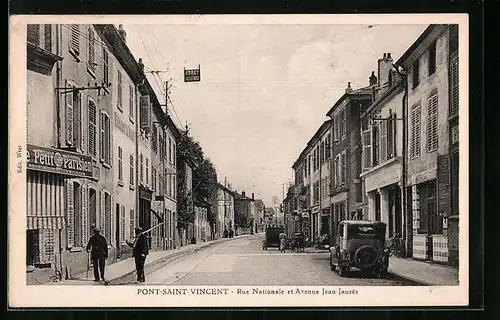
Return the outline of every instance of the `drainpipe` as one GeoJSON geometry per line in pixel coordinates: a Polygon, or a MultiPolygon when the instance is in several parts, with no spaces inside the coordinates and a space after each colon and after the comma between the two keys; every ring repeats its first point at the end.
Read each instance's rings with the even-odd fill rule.
{"type": "MultiPolygon", "coordinates": [[[[60,146],[60,127],[61,123],[60,114],[60,98],[59,92],[55,91],[56,114],[56,145],[58,149],[60,146]]],[[[58,229],[59,255],[59,276],[62,280],[63,268],[63,248],[62,239],[63,241],[62,229],[58,229]]],[[[62,35],[60,31],[61,25],[56,25],[55,31],[56,33],[55,40],[56,48],[56,54],[62,57],[61,50],[61,46],[60,44],[62,35]]],[[[61,67],[62,61],[58,61],[56,64],[56,87],[60,87],[61,67]]]]}
{"type": "Polygon", "coordinates": [[[408,140],[407,136],[408,106],[408,89],[407,72],[401,67],[402,71],[400,71],[400,66],[394,65],[397,73],[403,78],[404,88],[404,94],[402,100],[403,113],[402,120],[402,170],[401,174],[402,180],[402,213],[404,221],[404,225],[402,237],[406,245],[405,247],[406,257],[412,256],[412,242],[413,228],[412,223],[413,221],[412,216],[412,212],[407,212],[407,174],[407,154],[408,150],[407,145],[408,140]]]}

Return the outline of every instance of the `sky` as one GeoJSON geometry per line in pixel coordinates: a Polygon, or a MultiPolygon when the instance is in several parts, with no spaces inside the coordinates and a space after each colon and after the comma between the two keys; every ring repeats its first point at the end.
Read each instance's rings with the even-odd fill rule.
{"type": "Polygon", "coordinates": [[[148,74],[148,78],[161,102],[165,101],[165,81],[169,81],[169,113],[179,128],[189,124],[190,133],[201,145],[205,154],[215,165],[220,183],[226,178],[233,189],[262,199],[266,205],[271,206],[273,195],[283,200],[284,184],[293,180],[292,165],[315,132],[327,118],[326,113],[343,94],[349,81],[354,89],[368,85],[368,79],[372,71],[377,72],[377,59],[389,52],[396,61],[418,37],[428,25],[277,25],[224,25],[176,24],[154,25],[123,25],[127,35],[127,44],[136,58],[142,58],[146,70],[161,71],[156,75],[148,74]],[[183,68],[197,68],[201,68],[201,82],[183,83],[183,68]]]}

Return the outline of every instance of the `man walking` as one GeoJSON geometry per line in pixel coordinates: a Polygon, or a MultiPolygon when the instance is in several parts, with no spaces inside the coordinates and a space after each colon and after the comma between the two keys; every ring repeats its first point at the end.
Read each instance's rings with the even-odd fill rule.
{"type": "Polygon", "coordinates": [[[133,256],[135,260],[136,271],[137,275],[137,279],[136,283],[145,282],[145,277],[144,268],[146,257],[149,253],[148,244],[148,238],[143,232],[142,234],[143,230],[140,226],[135,229],[135,237],[133,243],[127,240],[126,242],[129,246],[133,248],[133,256]]]}
{"type": "Polygon", "coordinates": [[[105,281],[105,263],[108,256],[108,250],[107,241],[105,237],[100,234],[100,229],[94,228],[93,230],[94,234],[90,238],[86,247],[87,254],[90,250],[91,257],[94,273],[94,281],[99,283],[99,280],[105,281]]]}

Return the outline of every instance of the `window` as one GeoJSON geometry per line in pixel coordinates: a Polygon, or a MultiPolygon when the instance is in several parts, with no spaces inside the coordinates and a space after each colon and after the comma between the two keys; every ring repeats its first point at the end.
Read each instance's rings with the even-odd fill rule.
{"type": "Polygon", "coordinates": [[[152,141],[151,148],[152,146],[152,151],[156,153],[157,151],[157,137],[158,135],[157,128],[158,127],[154,126],[152,128],[152,138],[151,143],[152,141]]]}
{"type": "Polygon", "coordinates": [[[327,160],[330,159],[332,150],[331,135],[329,132],[326,139],[326,158],[327,160]]]}
{"type": "Polygon", "coordinates": [[[346,108],[344,108],[340,113],[341,118],[340,122],[341,130],[341,138],[342,140],[345,139],[346,135],[347,124],[346,115],[346,108]]]}
{"type": "Polygon", "coordinates": [[[121,206],[120,215],[120,229],[119,227],[120,233],[120,243],[124,242],[126,239],[125,227],[126,223],[126,216],[125,214],[126,210],[125,206],[121,206]]]}
{"type": "Polygon", "coordinates": [[[411,139],[410,144],[411,142],[410,151],[410,155],[412,159],[420,156],[420,130],[421,114],[421,110],[420,106],[414,106],[411,111],[411,139]]]}
{"type": "Polygon", "coordinates": [[[164,140],[162,135],[160,133],[158,141],[158,146],[160,155],[160,159],[163,160],[164,158],[165,153],[164,146],[164,140]]]}
{"type": "Polygon", "coordinates": [[[129,227],[130,227],[129,231],[130,237],[134,236],[135,234],[135,211],[134,209],[130,209],[129,216],[129,227]]]}
{"type": "Polygon", "coordinates": [[[130,161],[129,165],[130,171],[130,186],[134,186],[134,178],[135,174],[134,169],[134,156],[132,153],[130,156],[130,161]]]}
{"type": "Polygon", "coordinates": [[[90,227],[92,225],[96,226],[97,220],[97,193],[95,189],[89,188],[89,223],[90,227]]]}
{"type": "Polygon", "coordinates": [[[394,140],[396,135],[395,134],[395,120],[396,116],[395,114],[391,114],[391,120],[387,120],[387,159],[391,159],[396,156],[395,155],[395,145],[394,140]]]}
{"type": "Polygon", "coordinates": [[[334,129],[334,141],[339,141],[340,131],[340,124],[339,117],[338,113],[334,115],[334,125],[333,123],[334,129]]]}
{"type": "Polygon", "coordinates": [[[73,231],[73,244],[72,242],[73,247],[83,247],[82,221],[82,188],[80,184],[73,182],[73,231]]]}
{"type": "Polygon", "coordinates": [[[434,42],[429,48],[429,53],[428,72],[429,76],[433,74],[436,70],[436,42],[434,42]]]}
{"type": "Polygon", "coordinates": [[[380,162],[382,163],[386,161],[387,159],[387,121],[383,120],[385,121],[381,121],[380,126],[380,153],[380,162]]]}
{"type": "Polygon", "coordinates": [[[79,25],[77,24],[71,24],[70,27],[70,38],[69,42],[70,48],[70,53],[71,53],[76,57],[78,57],[80,53],[80,43],[79,38],[80,34],[79,25]]]}
{"type": "Polygon", "coordinates": [[[40,30],[40,25],[36,24],[29,24],[31,25],[27,25],[27,40],[28,42],[37,46],[40,46],[40,41],[41,37],[40,30]]]}
{"type": "Polygon", "coordinates": [[[427,134],[427,151],[432,152],[436,150],[438,145],[438,117],[437,113],[438,107],[438,100],[437,93],[428,98],[428,103],[427,134]]]}
{"type": "Polygon", "coordinates": [[[310,176],[311,172],[311,166],[313,165],[312,162],[312,157],[313,156],[309,155],[308,168],[308,172],[310,176]]]}
{"type": "Polygon", "coordinates": [[[122,97],[123,92],[122,83],[122,72],[119,70],[117,70],[117,106],[120,111],[123,111],[123,107],[122,103],[123,95],[122,97]]]}
{"type": "Polygon", "coordinates": [[[172,142],[170,137],[168,138],[168,142],[169,158],[169,163],[172,163],[172,142]]]}
{"type": "Polygon", "coordinates": [[[111,245],[113,237],[112,235],[111,210],[112,203],[111,199],[111,195],[108,192],[104,192],[104,204],[103,202],[104,210],[104,234],[107,239],[111,245]]]}
{"type": "Polygon", "coordinates": [[[157,183],[156,176],[156,171],[153,167],[152,170],[152,179],[151,177],[152,185],[152,190],[154,191],[158,190],[157,189],[156,181],[157,183]]]}
{"type": "Polygon", "coordinates": [[[95,57],[95,37],[93,29],[90,26],[88,29],[88,59],[87,63],[88,65],[88,69],[94,73],[95,73],[96,68],[95,57]]]}
{"type": "Polygon", "coordinates": [[[451,88],[450,93],[451,97],[450,102],[450,116],[458,115],[459,105],[459,69],[458,52],[454,52],[451,58],[450,69],[450,76],[451,88]]]}
{"type": "Polygon", "coordinates": [[[367,130],[363,131],[363,170],[367,170],[371,168],[372,159],[371,150],[371,130],[367,130]]]}
{"type": "Polygon", "coordinates": [[[133,123],[134,119],[134,113],[135,115],[134,108],[134,88],[131,84],[129,87],[129,118],[133,123]]]}
{"type": "Polygon", "coordinates": [[[143,158],[143,154],[141,152],[140,157],[140,181],[142,184],[143,180],[144,170],[143,158]]]}
{"type": "Polygon", "coordinates": [[[159,173],[158,181],[159,185],[159,191],[158,193],[163,196],[165,194],[164,191],[164,180],[163,182],[164,177],[162,173],[159,173]]]}
{"type": "Polygon", "coordinates": [[[173,193],[172,197],[175,201],[176,198],[177,190],[177,184],[176,177],[177,176],[173,175],[173,193]]]}
{"type": "Polygon", "coordinates": [[[171,178],[170,174],[166,173],[165,175],[167,184],[166,185],[166,195],[169,197],[171,197],[171,178]]]}
{"type": "Polygon", "coordinates": [[[109,74],[109,54],[107,50],[103,47],[102,49],[103,57],[103,81],[106,86],[110,83],[109,74]]]}
{"type": "Polygon", "coordinates": [[[96,105],[93,101],[89,99],[88,102],[88,153],[94,157],[98,156],[97,155],[97,109],[96,105]]]}
{"type": "Polygon", "coordinates": [[[100,117],[100,154],[101,162],[110,166],[111,164],[111,125],[109,116],[105,112],[101,110],[100,117]]]}
{"type": "Polygon", "coordinates": [[[334,182],[335,186],[339,186],[341,183],[341,169],[342,171],[341,162],[341,153],[340,153],[336,155],[334,165],[334,182]]]}
{"type": "Polygon", "coordinates": [[[149,160],[147,157],[145,160],[145,171],[146,185],[150,184],[149,183],[149,160]]]}
{"type": "Polygon", "coordinates": [[[379,135],[380,137],[379,128],[379,124],[374,124],[372,127],[372,166],[374,167],[378,165],[379,164],[380,148],[380,144],[379,135]]]}
{"type": "Polygon", "coordinates": [[[415,61],[412,67],[412,88],[415,89],[419,84],[419,60],[418,60],[416,61],[415,61]]]}
{"type": "MultiPolygon", "coordinates": [[[[82,106],[81,105],[82,97],[81,93],[77,90],[73,90],[65,94],[66,118],[66,142],[67,146],[74,147],[78,150],[81,150],[82,146],[82,126],[81,122],[82,118],[81,113],[82,106]]],[[[67,87],[75,87],[67,82],[66,82],[67,87]]]]}
{"type": "Polygon", "coordinates": [[[347,169],[346,154],[346,150],[345,150],[341,153],[340,158],[340,169],[341,175],[340,180],[341,178],[341,183],[343,186],[346,182],[347,169]]]}
{"type": "Polygon", "coordinates": [[[118,178],[119,184],[123,185],[123,151],[122,147],[118,146],[118,178]]]}

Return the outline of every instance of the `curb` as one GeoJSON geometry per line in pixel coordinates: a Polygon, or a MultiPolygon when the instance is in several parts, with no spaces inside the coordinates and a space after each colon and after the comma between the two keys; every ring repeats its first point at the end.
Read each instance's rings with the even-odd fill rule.
{"type": "MultiPolygon", "coordinates": [[[[198,246],[184,250],[175,252],[164,256],[145,264],[144,268],[145,274],[149,274],[159,269],[158,266],[167,264],[186,256],[195,252],[201,251],[206,249],[216,244],[230,241],[236,238],[222,238],[211,241],[203,243],[198,246]]],[[[110,285],[115,285],[122,284],[137,272],[134,270],[125,274],[109,280],[110,285]]],[[[242,235],[237,238],[243,237],[242,235]]]]}
{"type": "Polygon", "coordinates": [[[417,278],[401,274],[402,273],[397,273],[392,271],[388,271],[388,273],[397,278],[398,278],[413,282],[419,285],[426,286],[434,286],[435,284],[430,283],[417,278]]]}

